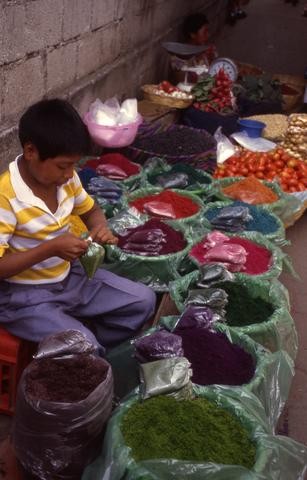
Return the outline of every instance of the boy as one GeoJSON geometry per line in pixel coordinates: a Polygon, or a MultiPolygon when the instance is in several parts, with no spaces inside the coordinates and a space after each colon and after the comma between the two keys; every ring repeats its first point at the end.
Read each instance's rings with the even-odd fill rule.
{"type": "Polygon", "coordinates": [[[88,280],[78,260],[88,247],[88,242],[69,233],[70,214],[80,215],[94,242],[114,244],[117,240],[108,228],[104,214],[82,187],[80,180],[74,169],[81,157],[89,152],[90,140],[87,129],[76,110],[68,102],[58,99],[41,101],[31,106],[21,117],[19,125],[19,137],[23,151],[0,177],[0,324],[14,335],[36,342],[53,333],[69,329],[80,330],[103,354],[104,348],[109,348],[133,336],[153,314],[155,306],[155,293],[143,284],[133,282],[99,268],[93,280],[88,280]],[[81,323],[82,319],[91,323],[97,337],[81,323]]]}

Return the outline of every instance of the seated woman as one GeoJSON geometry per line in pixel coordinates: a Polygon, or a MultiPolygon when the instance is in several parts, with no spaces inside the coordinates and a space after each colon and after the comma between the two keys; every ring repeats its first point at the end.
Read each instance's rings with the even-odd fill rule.
{"type": "MultiPolygon", "coordinates": [[[[209,23],[206,15],[202,13],[198,13],[187,16],[185,19],[182,26],[182,32],[183,43],[198,46],[204,46],[204,51],[201,53],[188,58],[172,55],[171,58],[171,64],[173,81],[176,83],[183,80],[185,76],[184,72],[182,71],[184,67],[209,66],[212,61],[217,57],[217,52],[214,45],[207,44],[209,37],[209,23]]],[[[189,72],[188,77],[188,82],[194,83],[197,79],[197,75],[193,72],[189,72]]]]}

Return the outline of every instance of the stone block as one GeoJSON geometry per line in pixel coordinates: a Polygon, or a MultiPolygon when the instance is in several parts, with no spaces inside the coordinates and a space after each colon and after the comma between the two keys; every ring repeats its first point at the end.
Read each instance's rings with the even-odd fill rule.
{"type": "Polygon", "coordinates": [[[5,120],[13,117],[19,114],[32,103],[34,103],[42,98],[44,94],[43,64],[41,56],[37,56],[4,68],[4,81],[3,104],[3,116],[5,120]]]}
{"type": "Polygon", "coordinates": [[[14,127],[0,131],[0,174],[4,172],[7,168],[9,163],[15,159],[17,155],[21,153],[21,147],[19,142],[17,128],[17,124],[14,127]]]}
{"type": "Polygon", "coordinates": [[[77,71],[77,42],[73,42],[65,45],[61,45],[53,50],[48,52],[47,53],[46,67],[47,71],[46,87],[48,93],[52,91],[68,87],[73,82],[76,77],[77,71]]]}
{"type": "Polygon", "coordinates": [[[61,42],[62,34],[63,4],[62,0],[39,0],[26,3],[26,23],[25,27],[26,31],[26,49],[27,53],[35,52],[50,46],[56,45],[61,42]]]}
{"type": "Polygon", "coordinates": [[[25,18],[25,9],[23,5],[10,4],[5,6],[4,5],[0,6],[0,65],[6,63],[22,58],[25,54],[26,50],[26,41],[25,18]]]}
{"type": "Polygon", "coordinates": [[[92,9],[91,29],[94,30],[106,25],[114,20],[116,14],[117,2],[113,0],[103,0],[105,1],[97,0],[93,0],[92,9]]]}
{"type": "Polygon", "coordinates": [[[83,34],[90,31],[91,15],[91,10],[89,7],[89,3],[82,0],[64,0],[64,7],[63,30],[63,40],[65,41],[83,34]]]}
{"type": "Polygon", "coordinates": [[[143,45],[148,44],[152,41],[153,29],[153,9],[146,9],[142,15],[129,13],[129,15],[124,17],[120,23],[120,31],[119,35],[121,48],[120,49],[121,55],[143,45]]]}
{"type": "Polygon", "coordinates": [[[102,40],[104,36],[104,32],[102,30],[98,30],[89,34],[78,41],[78,49],[77,72],[77,78],[80,78],[91,73],[96,70],[99,69],[102,63],[103,56],[102,47],[102,40]]]}

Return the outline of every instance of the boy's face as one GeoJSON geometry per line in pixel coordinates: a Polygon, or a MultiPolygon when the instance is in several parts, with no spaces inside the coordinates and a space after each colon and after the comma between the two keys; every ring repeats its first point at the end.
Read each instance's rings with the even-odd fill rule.
{"type": "Polygon", "coordinates": [[[65,184],[69,179],[73,177],[73,172],[80,159],[80,155],[60,155],[56,157],[43,160],[40,159],[37,149],[32,145],[30,144],[24,148],[24,157],[25,157],[28,174],[38,183],[43,186],[49,187],[54,185],[59,186],[65,184]]]}

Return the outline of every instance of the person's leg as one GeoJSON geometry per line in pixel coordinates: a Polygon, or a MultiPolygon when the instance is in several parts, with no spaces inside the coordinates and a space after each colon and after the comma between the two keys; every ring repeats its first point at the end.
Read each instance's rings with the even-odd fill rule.
{"type": "Polygon", "coordinates": [[[79,321],[70,315],[64,312],[62,305],[58,302],[57,293],[47,288],[37,288],[29,286],[12,285],[8,285],[3,288],[0,287],[0,325],[15,336],[37,343],[47,336],[65,330],[77,330],[83,333],[85,337],[99,349],[100,353],[104,354],[104,350],[98,342],[94,334],[79,321]]]}
{"type": "Polygon", "coordinates": [[[153,315],[155,310],[156,297],[154,291],[141,283],[132,281],[114,274],[103,269],[99,269],[92,280],[88,280],[84,281],[84,274],[81,267],[74,266],[70,281],[70,289],[78,290],[78,304],[76,304],[71,313],[78,318],[87,319],[92,319],[96,335],[100,343],[109,348],[124,341],[134,336],[153,315]]]}

